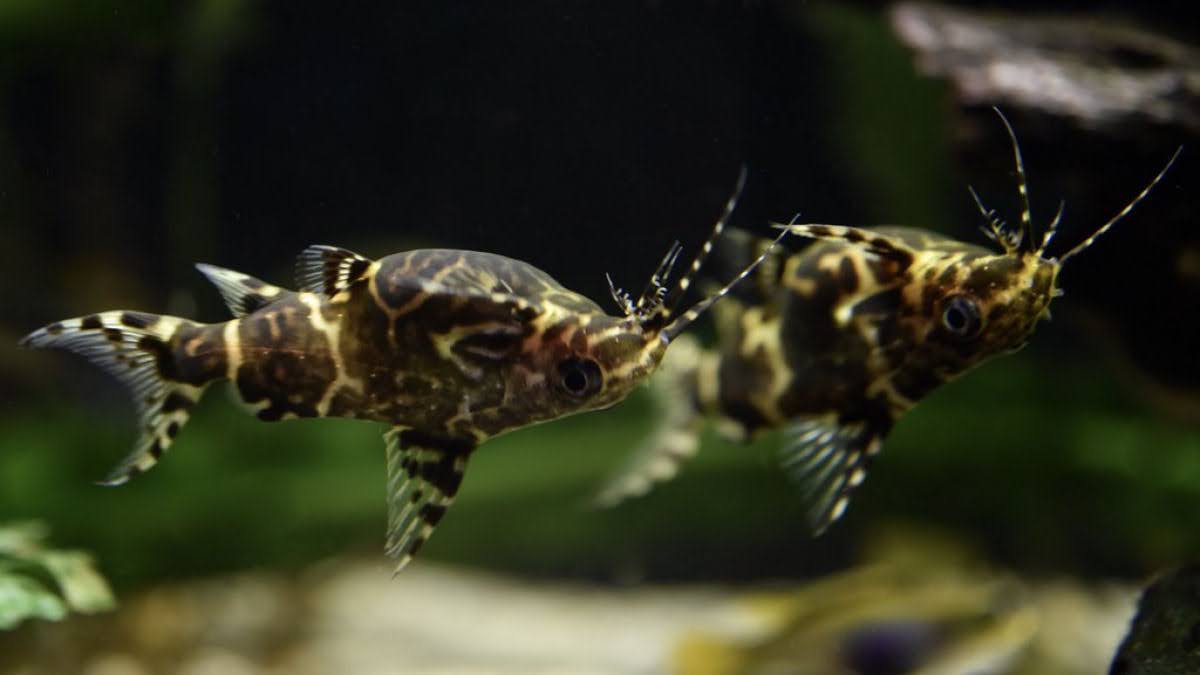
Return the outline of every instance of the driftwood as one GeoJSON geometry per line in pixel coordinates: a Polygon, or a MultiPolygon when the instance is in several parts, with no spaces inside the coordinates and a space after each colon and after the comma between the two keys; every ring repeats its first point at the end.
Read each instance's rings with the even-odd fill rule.
{"type": "Polygon", "coordinates": [[[1075,118],[1085,128],[1131,123],[1131,118],[1144,117],[1157,124],[1176,124],[1193,131],[1200,131],[1200,50],[1165,36],[1129,24],[1127,19],[1104,18],[1091,14],[1048,16],[993,13],[922,3],[900,3],[893,8],[889,18],[900,39],[917,53],[917,65],[924,74],[950,79],[962,103],[968,105],[997,104],[1075,118]]]}
{"type": "Polygon", "coordinates": [[[1200,672],[1200,565],[1189,565],[1164,575],[1148,587],[1141,596],[1136,617],[1111,666],[1110,675],[1189,675],[1200,672]]]}

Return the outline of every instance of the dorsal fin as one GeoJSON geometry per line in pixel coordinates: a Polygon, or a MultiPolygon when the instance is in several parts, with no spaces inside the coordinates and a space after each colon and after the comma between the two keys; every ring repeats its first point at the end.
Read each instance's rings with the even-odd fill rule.
{"type": "Polygon", "coordinates": [[[235,317],[240,317],[253,312],[273,302],[287,291],[282,288],[271,285],[256,278],[231,270],[203,263],[197,263],[196,268],[217,287],[225,303],[235,317]]]}
{"type": "Polygon", "coordinates": [[[329,295],[336,295],[364,277],[373,261],[347,250],[327,245],[312,245],[305,249],[298,257],[296,265],[296,278],[300,290],[329,295]]]}

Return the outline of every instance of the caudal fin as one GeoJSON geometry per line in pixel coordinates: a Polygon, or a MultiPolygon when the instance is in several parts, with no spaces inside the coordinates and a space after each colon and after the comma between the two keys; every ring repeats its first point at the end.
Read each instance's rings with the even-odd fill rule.
{"type": "Polygon", "coordinates": [[[208,382],[189,373],[180,373],[171,339],[182,329],[197,329],[198,325],[179,318],[132,311],[111,311],[53,323],[35,331],[21,340],[20,346],[27,348],[61,348],[81,355],[104,369],[125,384],[131,392],[137,411],[140,433],[133,450],[101,483],[107,485],[118,485],[151,468],[171,444],[188,419],[190,412],[208,382]]]}

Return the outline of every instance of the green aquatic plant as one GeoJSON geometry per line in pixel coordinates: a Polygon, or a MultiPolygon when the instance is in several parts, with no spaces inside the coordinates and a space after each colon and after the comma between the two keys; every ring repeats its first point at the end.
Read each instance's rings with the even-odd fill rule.
{"type": "Polygon", "coordinates": [[[46,549],[47,528],[40,522],[0,524],[0,630],[12,628],[24,620],[34,618],[57,621],[63,619],[69,612],[92,613],[110,610],[116,607],[116,601],[107,582],[94,567],[91,556],[81,551],[46,549]]]}

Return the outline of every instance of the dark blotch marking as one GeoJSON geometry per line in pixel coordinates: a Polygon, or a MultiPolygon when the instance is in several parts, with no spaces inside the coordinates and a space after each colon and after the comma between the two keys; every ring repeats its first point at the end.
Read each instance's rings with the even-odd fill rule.
{"type": "Polygon", "coordinates": [[[114,343],[118,343],[122,342],[123,336],[123,332],[119,329],[106,327],[102,331],[106,339],[114,343]]]}
{"type": "Polygon", "coordinates": [[[158,372],[163,378],[175,380],[178,378],[178,373],[171,349],[158,337],[148,335],[142,337],[138,340],[137,347],[143,351],[152,355],[155,359],[158,372]]]}
{"type": "Polygon", "coordinates": [[[158,320],[158,316],[146,313],[133,311],[126,311],[121,314],[120,319],[120,323],[125,326],[136,329],[144,329],[155,324],[158,320]]]}
{"type": "Polygon", "coordinates": [[[361,278],[368,268],[370,264],[367,260],[359,258],[355,258],[351,260],[348,272],[347,284],[351,283],[361,278]]]}
{"type": "Polygon", "coordinates": [[[474,448],[474,444],[470,441],[426,433],[418,430],[406,430],[400,434],[400,446],[404,451],[414,447],[437,451],[438,457],[431,461],[417,461],[410,472],[406,462],[405,468],[409,475],[415,474],[442,494],[451,497],[456,494],[461,483],[463,474],[456,466],[457,457],[468,455],[474,448]]]}
{"type": "Polygon", "coordinates": [[[399,439],[401,449],[408,449],[414,446],[435,450],[440,450],[449,455],[468,455],[474,448],[474,443],[469,440],[429,433],[415,429],[401,431],[399,439]]]}
{"type": "Polygon", "coordinates": [[[853,263],[849,257],[843,256],[840,261],[838,274],[840,287],[843,293],[849,294],[855,292],[859,285],[859,280],[853,263]]]}
{"type": "Polygon", "coordinates": [[[856,230],[848,230],[845,235],[845,239],[850,242],[859,243],[865,240],[864,235],[860,232],[856,230]]]}
{"type": "Polygon", "coordinates": [[[162,404],[161,410],[164,414],[180,410],[189,410],[195,405],[195,401],[177,392],[171,391],[162,404]]]}
{"type": "Polygon", "coordinates": [[[156,439],[149,447],[148,452],[156,460],[160,458],[163,453],[164,449],[161,444],[160,441],[156,439]]]}
{"type": "Polygon", "coordinates": [[[897,372],[892,376],[892,384],[897,393],[914,402],[918,401],[926,395],[944,383],[944,379],[930,367],[918,366],[904,369],[897,372]]]}
{"type": "Polygon", "coordinates": [[[444,516],[447,509],[445,506],[428,503],[420,507],[419,514],[423,521],[430,526],[436,526],[444,516]]]}
{"type": "Polygon", "coordinates": [[[424,544],[426,539],[422,537],[418,537],[413,539],[407,551],[410,556],[415,556],[424,544]]]}
{"type": "Polygon", "coordinates": [[[853,306],[852,312],[853,316],[882,316],[893,317],[898,313],[903,300],[901,288],[894,288],[879,292],[860,301],[853,306]]]}
{"type": "Polygon", "coordinates": [[[251,289],[257,289],[265,287],[267,285],[262,281],[253,277],[243,277],[241,280],[242,285],[251,289]]]}
{"type": "Polygon", "coordinates": [[[242,297],[241,304],[244,314],[250,314],[270,304],[269,300],[265,297],[256,293],[248,293],[242,297]]]}
{"type": "Polygon", "coordinates": [[[46,326],[44,330],[48,335],[55,336],[60,335],[64,329],[61,323],[56,322],[46,326]]]}
{"type": "Polygon", "coordinates": [[[102,324],[98,315],[91,315],[81,320],[81,330],[93,330],[101,328],[102,324]]]}

